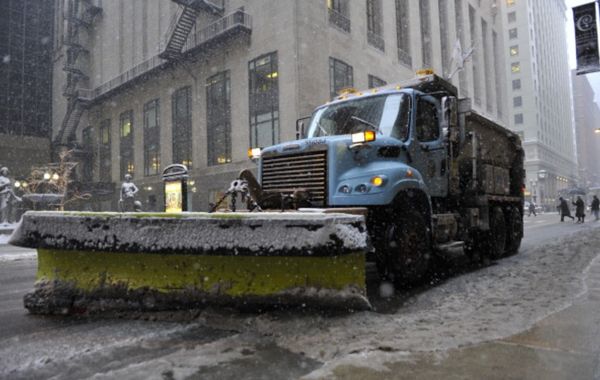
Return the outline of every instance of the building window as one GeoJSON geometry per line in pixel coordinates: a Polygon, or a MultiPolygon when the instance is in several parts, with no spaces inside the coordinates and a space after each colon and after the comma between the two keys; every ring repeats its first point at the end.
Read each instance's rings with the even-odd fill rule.
{"type": "Polygon", "coordinates": [[[516,22],[516,13],[514,10],[513,12],[509,12],[508,15],[508,21],[509,23],[516,22]]]}
{"type": "Polygon", "coordinates": [[[521,81],[520,79],[516,79],[512,81],[512,89],[515,90],[521,89],[521,81]]]}
{"type": "Polygon", "coordinates": [[[500,61],[501,63],[504,55],[502,49],[498,41],[498,36],[496,32],[492,30],[492,39],[494,54],[494,61],[496,98],[496,105],[498,118],[502,120],[504,104],[503,103],[504,96],[503,95],[504,90],[502,85],[499,84],[505,82],[502,65],[500,65],[500,61]]]}
{"type": "Polygon", "coordinates": [[[353,68],[349,65],[342,61],[330,57],[329,60],[330,84],[330,95],[332,99],[337,96],[339,91],[345,88],[353,87],[353,68]]]}
{"type": "Polygon", "coordinates": [[[439,22],[440,32],[441,54],[442,70],[445,77],[449,76],[451,68],[448,66],[451,60],[450,55],[450,48],[454,45],[449,42],[449,34],[448,11],[448,1],[440,1],[438,5],[439,11],[439,22]]]}
{"type": "Polygon", "coordinates": [[[250,117],[250,147],[263,147],[275,144],[279,141],[279,117],[278,82],[278,70],[277,53],[273,52],[258,58],[249,62],[249,95],[250,117]]]}
{"type": "Polygon", "coordinates": [[[229,71],[225,71],[217,74],[207,79],[206,87],[207,109],[207,121],[208,165],[223,164],[231,162],[231,120],[230,115],[231,111],[230,96],[230,80],[229,71]]]}
{"type": "Polygon", "coordinates": [[[482,18],[481,21],[481,37],[483,48],[483,67],[486,99],[486,110],[491,113],[493,110],[493,97],[492,90],[494,85],[493,76],[494,75],[493,71],[494,61],[492,57],[492,52],[489,45],[488,26],[487,22],[482,18]]]}
{"type": "Polygon", "coordinates": [[[515,114],[514,117],[514,123],[517,124],[523,124],[523,114],[515,114]]]}
{"type": "Polygon", "coordinates": [[[161,165],[160,154],[160,106],[159,99],[155,99],[144,104],[144,175],[147,176],[159,174],[161,165]]]}
{"type": "Polygon", "coordinates": [[[387,82],[377,77],[372,75],[368,75],[368,83],[369,89],[379,87],[384,86],[388,83],[387,82]]]}
{"type": "Polygon", "coordinates": [[[518,35],[517,28],[512,28],[510,29],[509,30],[509,39],[517,39],[518,37],[518,35]]]}
{"type": "Polygon", "coordinates": [[[409,66],[412,66],[412,62],[410,44],[410,24],[408,0],[396,0],[396,25],[397,41],[398,57],[400,62],[409,66]]]}
{"type": "Polygon", "coordinates": [[[172,96],[172,138],[173,162],[182,164],[188,167],[188,169],[193,167],[192,156],[192,110],[191,87],[187,86],[176,90],[172,96]]]}
{"type": "Polygon", "coordinates": [[[514,73],[520,73],[520,63],[518,62],[513,62],[515,63],[511,63],[511,72],[514,73]]]}
{"type": "Polygon", "coordinates": [[[327,0],[327,4],[329,17],[329,23],[334,26],[348,33],[351,31],[351,25],[349,13],[349,7],[348,0],[327,0]]]}
{"type": "Polygon", "coordinates": [[[430,11],[429,0],[419,0],[419,12],[421,24],[421,34],[422,56],[422,63],[424,67],[430,67],[432,63],[432,57],[431,32],[430,11]]]}
{"type": "MultiPolygon", "coordinates": [[[[466,40],[465,40],[463,4],[462,0],[455,0],[455,17],[456,21],[455,25],[457,38],[461,45],[461,46],[465,46],[466,40]]],[[[459,81],[460,95],[467,97],[468,95],[468,85],[466,73],[465,69],[459,71],[459,81]]]]}
{"type": "Polygon", "coordinates": [[[112,182],[111,173],[112,162],[111,157],[111,123],[110,119],[106,119],[100,122],[98,144],[99,142],[99,178],[100,182],[112,182]]]}
{"type": "Polygon", "coordinates": [[[514,45],[516,46],[511,46],[509,49],[510,56],[518,56],[519,52],[519,48],[518,45],[514,45]]]}
{"type": "MultiPolygon", "coordinates": [[[[474,49],[472,55],[472,74],[473,78],[474,100],[475,104],[481,105],[482,86],[482,82],[480,76],[480,71],[481,67],[480,62],[480,49],[474,49]]],[[[470,38],[471,46],[477,46],[476,17],[476,11],[470,4],[468,8],[469,10],[470,38]]]]}
{"type": "Polygon", "coordinates": [[[382,13],[381,0],[367,0],[366,4],[367,10],[367,35],[368,43],[373,46],[380,50],[385,51],[385,45],[383,37],[382,22],[382,13]]]}
{"type": "Polygon", "coordinates": [[[520,96],[518,96],[513,98],[513,107],[521,107],[522,105],[522,97],[520,96]]]}
{"type": "Polygon", "coordinates": [[[126,174],[133,174],[134,170],[134,152],[133,145],[134,147],[133,132],[133,111],[131,110],[121,113],[120,118],[120,169],[120,176],[121,180],[126,174]]]}
{"type": "Polygon", "coordinates": [[[93,180],[93,127],[88,127],[83,130],[82,135],[82,143],[84,152],[89,152],[92,156],[84,158],[82,168],[82,178],[83,182],[92,182],[93,180]]]}

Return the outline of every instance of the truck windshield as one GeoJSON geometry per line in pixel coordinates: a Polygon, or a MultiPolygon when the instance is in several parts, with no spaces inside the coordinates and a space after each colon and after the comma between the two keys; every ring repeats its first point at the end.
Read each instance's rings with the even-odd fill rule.
{"type": "Polygon", "coordinates": [[[384,95],[361,98],[331,105],[317,110],[312,117],[308,133],[308,137],[349,134],[370,129],[374,130],[379,134],[396,138],[403,141],[408,138],[410,114],[410,95],[403,93],[384,95]]]}

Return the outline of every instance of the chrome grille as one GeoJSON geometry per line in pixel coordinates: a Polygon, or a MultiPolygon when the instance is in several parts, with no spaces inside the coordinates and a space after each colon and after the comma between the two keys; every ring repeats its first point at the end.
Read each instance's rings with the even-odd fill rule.
{"type": "Polygon", "coordinates": [[[316,206],[325,206],[327,183],[327,157],[325,151],[320,151],[293,155],[269,157],[263,157],[262,170],[262,186],[264,191],[275,191],[290,194],[296,189],[304,189],[310,192],[311,203],[316,206]]]}

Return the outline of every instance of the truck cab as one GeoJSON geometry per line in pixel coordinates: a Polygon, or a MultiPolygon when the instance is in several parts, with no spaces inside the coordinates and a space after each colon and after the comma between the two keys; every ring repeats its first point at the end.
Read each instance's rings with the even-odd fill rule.
{"type": "Polygon", "coordinates": [[[399,85],[392,85],[360,92],[355,90],[346,91],[332,101],[317,108],[307,124],[299,124],[299,139],[265,148],[260,151],[259,170],[260,185],[265,193],[286,195],[298,199],[296,207],[360,209],[364,210],[377,261],[383,271],[404,279],[413,279],[423,274],[432,251],[451,252],[458,250],[468,252],[492,250],[493,259],[515,252],[522,236],[522,150],[518,136],[471,110],[468,100],[458,100],[456,88],[433,73],[399,85]]]}

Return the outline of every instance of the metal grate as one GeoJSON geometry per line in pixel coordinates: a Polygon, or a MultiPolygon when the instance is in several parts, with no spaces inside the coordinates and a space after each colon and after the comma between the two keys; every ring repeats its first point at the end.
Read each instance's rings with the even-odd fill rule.
{"type": "Polygon", "coordinates": [[[314,206],[325,206],[327,183],[327,157],[325,151],[320,151],[295,155],[270,157],[264,157],[262,167],[262,186],[264,191],[275,191],[287,194],[291,194],[295,189],[303,189],[309,191],[311,197],[311,201],[314,206]]]}

